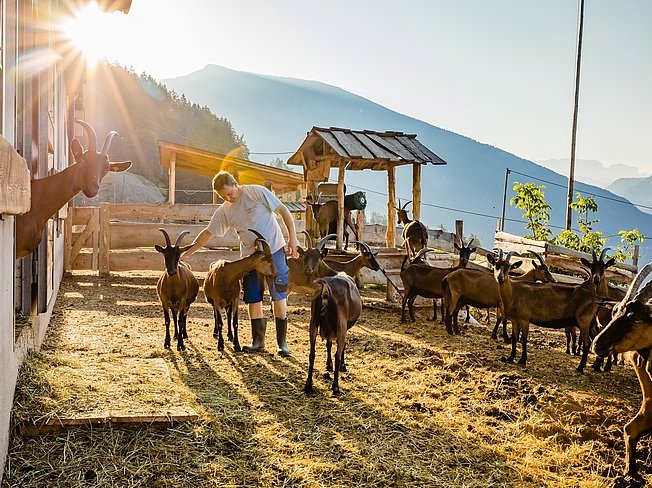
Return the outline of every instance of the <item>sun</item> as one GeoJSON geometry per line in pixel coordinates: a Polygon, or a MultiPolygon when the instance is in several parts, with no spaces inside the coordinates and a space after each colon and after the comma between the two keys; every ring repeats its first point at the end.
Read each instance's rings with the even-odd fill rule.
{"type": "Polygon", "coordinates": [[[62,25],[63,34],[70,40],[73,49],[81,52],[87,60],[89,67],[95,65],[97,61],[110,55],[112,48],[113,33],[115,28],[114,23],[114,16],[101,11],[96,2],[90,2],[76,13],[73,17],[62,25]]]}

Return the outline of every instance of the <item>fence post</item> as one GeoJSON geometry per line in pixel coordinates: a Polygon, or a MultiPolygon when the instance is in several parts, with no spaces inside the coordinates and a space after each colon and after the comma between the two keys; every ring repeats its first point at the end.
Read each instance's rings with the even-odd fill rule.
{"type": "Polygon", "coordinates": [[[110,269],[110,215],[109,204],[103,202],[100,207],[99,222],[99,227],[98,231],[100,236],[99,241],[99,272],[100,276],[108,276],[110,269]]]}

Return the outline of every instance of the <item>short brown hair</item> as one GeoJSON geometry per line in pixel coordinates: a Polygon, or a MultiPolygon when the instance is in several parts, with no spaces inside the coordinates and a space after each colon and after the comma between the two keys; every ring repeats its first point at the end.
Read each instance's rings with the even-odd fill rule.
{"type": "Polygon", "coordinates": [[[221,190],[225,187],[231,187],[237,184],[237,182],[233,175],[227,171],[221,169],[215,176],[212,181],[212,186],[213,190],[217,192],[221,190]]]}

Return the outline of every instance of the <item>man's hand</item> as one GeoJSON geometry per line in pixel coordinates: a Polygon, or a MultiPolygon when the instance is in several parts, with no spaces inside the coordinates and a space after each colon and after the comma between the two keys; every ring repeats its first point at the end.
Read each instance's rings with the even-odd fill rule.
{"type": "Polygon", "coordinates": [[[292,258],[299,258],[298,249],[299,244],[298,240],[295,235],[295,237],[290,237],[288,244],[288,249],[290,254],[292,258]]]}

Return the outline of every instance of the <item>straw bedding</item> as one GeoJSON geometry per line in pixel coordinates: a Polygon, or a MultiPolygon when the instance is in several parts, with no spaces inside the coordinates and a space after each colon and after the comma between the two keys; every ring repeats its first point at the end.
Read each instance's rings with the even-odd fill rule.
{"type": "MultiPolygon", "coordinates": [[[[363,316],[349,333],[347,351],[348,371],[340,376],[341,397],[333,398],[328,387],[333,375],[325,375],[325,345],[318,341],[314,397],[303,394],[308,362],[309,298],[290,295],[288,344],[294,355],[287,360],[275,355],[274,323],[270,319],[266,337],[268,353],[236,354],[229,345],[220,353],[212,336],[212,311],[201,293],[189,312],[187,351],[163,350],[164,324],[155,289],[158,272],[116,272],[106,279],[79,272],[64,278],[48,336],[42,350],[29,355],[21,370],[13,411],[14,432],[2,487],[78,487],[348,486],[378,487],[491,486],[612,486],[623,468],[622,426],[638,409],[641,394],[631,367],[617,366],[611,374],[574,372],[579,358],[565,356],[563,334],[532,328],[527,370],[500,361],[508,347],[491,339],[486,326],[467,326],[462,336],[449,337],[441,324],[426,320],[430,313],[420,309],[416,324],[399,324],[399,307],[385,301],[383,292],[365,288],[363,316]],[[83,428],[34,437],[19,435],[17,427],[47,419],[92,416],[102,412],[141,415],[165,414],[176,409],[194,409],[200,418],[167,429],[83,428]]],[[[649,442],[640,442],[640,470],[652,473],[649,442]]],[[[241,344],[250,342],[250,328],[245,306],[241,306],[241,344]]]]}

